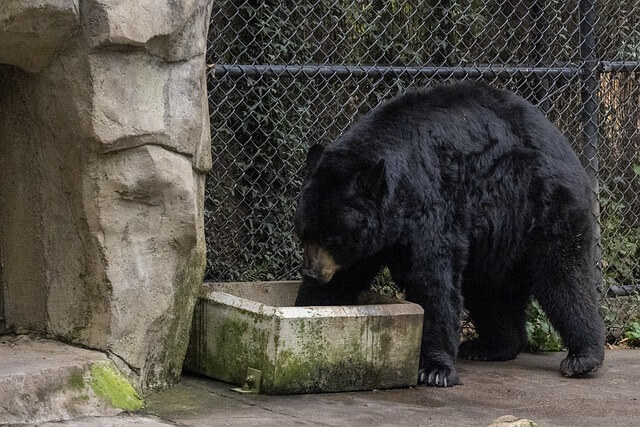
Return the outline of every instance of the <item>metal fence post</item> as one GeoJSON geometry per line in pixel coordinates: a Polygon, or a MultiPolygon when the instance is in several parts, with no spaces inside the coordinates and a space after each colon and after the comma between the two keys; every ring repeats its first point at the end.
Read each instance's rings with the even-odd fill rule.
{"type": "MultiPolygon", "coordinates": [[[[534,46],[533,55],[533,66],[538,67],[543,67],[545,55],[549,52],[549,47],[547,42],[546,33],[548,29],[548,21],[545,15],[545,0],[534,0],[530,6],[529,13],[534,22],[534,28],[532,33],[532,37],[534,46]]],[[[539,86],[534,92],[534,98],[539,108],[547,114],[550,110],[551,106],[549,99],[549,80],[544,76],[540,76],[539,82],[539,86]]]]}
{"type": "Polygon", "coordinates": [[[596,279],[600,292],[604,295],[606,291],[603,286],[602,261],[602,250],[600,226],[599,179],[599,160],[598,121],[598,101],[597,97],[599,64],[597,51],[595,26],[598,18],[595,7],[595,0],[580,0],[579,4],[580,22],[579,26],[580,44],[581,70],[580,76],[582,85],[581,90],[582,109],[581,114],[583,141],[583,160],[591,185],[594,196],[592,210],[596,227],[595,244],[593,250],[593,256],[596,263],[596,279]]]}

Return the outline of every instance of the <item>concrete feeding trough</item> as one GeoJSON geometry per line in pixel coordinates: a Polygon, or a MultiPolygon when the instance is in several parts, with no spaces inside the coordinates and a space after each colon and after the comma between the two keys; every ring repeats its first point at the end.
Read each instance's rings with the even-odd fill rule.
{"type": "Polygon", "coordinates": [[[423,316],[423,309],[415,304],[368,292],[361,295],[362,305],[293,307],[300,282],[255,282],[251,283],[206,283],[195,310],[190,342],[185,367],[189,371],[241,386],[247,391],[275,394],[352,391],[414,386],[417,380],[423,316]]]}

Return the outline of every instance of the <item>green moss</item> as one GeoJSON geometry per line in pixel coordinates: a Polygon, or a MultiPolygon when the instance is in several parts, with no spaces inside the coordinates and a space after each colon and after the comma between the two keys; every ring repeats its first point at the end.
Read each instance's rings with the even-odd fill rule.
{"type": "Polygon", "coordinates": [[[380,339],[379,337],[380,343],[380,353],[386,355],[390,354],[392,350],[393,341],[391,337],[390,332],[386,331],[382,332],[380,332],[380,339]]]}
{"type": "Polygon", "coordinates": [[[176,279],[173,310],[173,320],[168,326],[164,335],[164,346],[152,346],[147,363],[155,365],[154,369],[147,370],[147,375],[144,381],[149,390],[161,390],[179,381],[185,354],[188,346],[191,321],[194,305],[203,280],[206,261],[204,254],[204,246],[198,248],[185,267],[181,270],[178,278],[176,279]]]}
{"type": "Polygon", "coordinates": [[[216,329],[218,335],[205,337],[205,340],[215,340],[215,346],[204,345],[200,358],[204,363],[205,371],[211,374],[221,375],[223,380],[240,385],[245,381],[246,371],[248,367],[260,370],[262,374],[262,381],[269,383],[272,379],[275,368],[266,351],[270,340],[276,339],[270,334],[271,329],[270,324],[259,324],[251,325],[246,321],[236,319],[231,316],[222,316],[218,320],[219,324],[216,329]],[[207,347],[221,350],[219,351],[205,351],[207,347]]]}
{"type": "Polygon", "coordinates": [[[407,354],[407,360],[392,366],[386,357],[393,352],[393,340],[394,322],[391,318],[378,322],[363,322],[361,327],[354,330],[343,336],[344,344],[337,346],[327,343],[327,337],[323,329],[323,323],[310,319],[298,324],[295,332],[297,345],[293,348],[279,349],[277,356],[274,381],[270,384],[263,385],[263,392],[274,394],[296,392],[322,392],[339,391],[347,389],[371,389],[394,383],[397,378],[412,378],[417,370],[417,354],[407,354]]]}
{"type": "Polygon", "coordinates": [[[68,383],[69,387],[75,390],[80,390],[84,389],[85,385],[84,381],[83,372],[78,370],[74,371],[74,373],[73,371],[68,380],[68,383]]]}
{"type": "Polygon", "coordinates": [[[295,330],[296,340],[300,346],[296,349],[282,349],[278,351],[275,372],[274,381],[263,386],[264,392],[277,394],[290,391],[302,392],[335,391],[350,387],[350,384],[361,384],[369,379],[375,381],[376,376],[371,361],[365,360],[360,349],[362,340],[360,336],[348,337],[343,338],[348,342],[346,350],[335,353],[328,350],[334,347],[327,345],[322,322],[315,319],[306,319],[298,323],[295,330]]]}
{"type": "Polygon", "coordinates": [[[66,406],[70,412],[76,410],[77,406],[80,406],[85,404],[89,401],[90,397],[86,394],[81,394],[83,395],[72,397],[70,401],[66,406]]]}
{"type": "Polygon", "coordinates": [[[132,411],[141,409],[144,405],[143,401],[138,395],[126,378],[120,373],[109,363],[100,362],[92,365],[90,385],[96,395],[109,401],[113,407],[119,408],[125,410],[132,411]]]}
{"type": "Polygon", "coordinates": [[[264,392],[276,394],[293,391],[306,393],[313,392],[323,392],[340,391],[346,389],[360,388],[367,389],[378,387],[381,382],[381,371],[372,360],[367,360],[360,352],[349,354],[332,354],[326,351],[319,353],[304,349],[300,354],[285,350],[278,355],[278,361],[276,369],[277,375],[273,385],[264,387],[264,392]]]}

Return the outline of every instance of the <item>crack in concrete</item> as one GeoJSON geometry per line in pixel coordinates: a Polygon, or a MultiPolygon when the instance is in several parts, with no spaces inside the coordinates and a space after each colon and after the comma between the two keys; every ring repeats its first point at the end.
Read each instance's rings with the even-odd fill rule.
{"type": "Polygon", "coordinates": [[[111,359],[113,357],[117,358],[120,361],[125,365],[134,373],[138,376],[140,376],[140,368],[136,367],[132,365],[123,358],[117,354],[111,351],[108,351],[104,353],[111,359]]]}

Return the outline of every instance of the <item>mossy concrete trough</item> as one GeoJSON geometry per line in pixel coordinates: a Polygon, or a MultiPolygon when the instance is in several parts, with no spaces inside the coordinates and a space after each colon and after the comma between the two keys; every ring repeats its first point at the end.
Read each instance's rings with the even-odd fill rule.
{"type": "Polygon", "coordinates": [[[363,305],[293,307],[299,286],[299,282],[255,282],[251,283],[206,283],[196,308],[185,368],[190,371],[241,386],[246,382],[248,368],[261,371],[260,393],[283,394],[366,390],[414,386],[417,380],[423,316],[423,309],[415,304],[370,293],[363,294],[363,305]]]}

